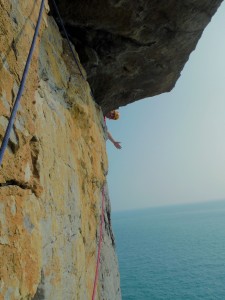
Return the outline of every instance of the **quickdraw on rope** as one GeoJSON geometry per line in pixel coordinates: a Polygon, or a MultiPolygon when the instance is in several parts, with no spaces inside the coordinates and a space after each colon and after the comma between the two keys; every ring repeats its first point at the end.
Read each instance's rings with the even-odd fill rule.
{"type": "Polygon", "coordinates": [[[28,73],[32,57],[35,46],[36,40],[37,38],[40,25],[44,7],[44,0],[42,0],[39,13],[37,24],[35,30],[35,31],[30,49],[27,59],[25,67],[23,73],[20,85],[16,99],[14,104],[5,134],[2,143],[0,151],[0,166],[1,166],[4,154],[9,141],[10,135],[14,122],[15,118],[19,105],[21,97],[22,96],[25,85],[26,80],[28,73]]]}
{"type": "Polygon", "coordinates": [[[84,80],[86,80],[83,74],[79,65],[79,63],[77,59],[74,51],[70,42],[67,32],[65,28],[64,23],[62,19],[57,6],[55,0],[52,0],[52,2],[54,6],[56,12],[60,21],[62,27],[67,40],[67,42],[71,51],[75,62],[79,70],[80,74],[84,80]]]}
{"type": "Polygon", "coordinates": [[[99,269],[100,261],[101,249],[102,243],[103,231],[104,217],[104,213],[105,195],[105,191],[103,186],[102,193],[102,204],[101,217],[100,230],[99,237],[98,250],[97,259],[95,275],[93,291],[92,296],[92,300],[95,300],[96,291],[98,278],[99,269]]]}

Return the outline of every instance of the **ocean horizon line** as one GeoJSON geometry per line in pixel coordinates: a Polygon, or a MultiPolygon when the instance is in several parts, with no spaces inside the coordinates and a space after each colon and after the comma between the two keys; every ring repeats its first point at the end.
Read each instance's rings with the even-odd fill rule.
{"type": "Polygon", "coordinates": [[[213,203],[214,204],[222,202],[225,202],[225,198],[221,198],[223,199],[215,199],[205,200],[201,200],[194,202],[188,202],[180,203],[178,202],[167,204],[151,205],[153,206],[139,207],[135,208],[114,210],[112,208],[112,214],[123,213],[130,212],[134,212],[146,210],[156,209],[163,208],[178,207],[191,206],[196,205],[196,206],[204,204],[209,205],[213,203]]]}

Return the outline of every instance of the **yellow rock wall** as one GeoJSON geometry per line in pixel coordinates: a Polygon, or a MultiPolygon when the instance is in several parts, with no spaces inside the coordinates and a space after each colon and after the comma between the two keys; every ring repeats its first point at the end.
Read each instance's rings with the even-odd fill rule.
{"type": "MultiPolygon", "coordinates": [[[[91,299],[95,272],[97,248],[101,210],[101,190],[106,181],[107,161],[101,109],[92,100],[88,83],[79,75],[79,71],[71,56],[67,44],[62,38],[53,19],[47,15],[49,8],[46,0],[44,14],[26,85],[13,129],[0,171],[0,300],[35,299],[61,299],[70,300],[91,299]]],[[[16,96],[37,20],[41,1],[17,0],[0,0],[0,142],[5,131],[12,106],[16,96]]],[[[110,203],[106,193],[105,223],[99,280],[96,299],[120,299],[119,277],[110,220],[110,203]]]]}

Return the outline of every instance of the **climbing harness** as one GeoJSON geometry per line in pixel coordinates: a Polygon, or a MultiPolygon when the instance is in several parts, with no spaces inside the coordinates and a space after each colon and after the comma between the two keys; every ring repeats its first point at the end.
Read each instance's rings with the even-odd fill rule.
{"type": "Polygon", "coordinates": [[[105,190],[103,186],[102,193],[102,202],[101,219],[99,234],[99,238],[98,249],[97,259],[95,275],[93,291],[92,296],[92,300],[95,300],[96,291],[98,278],[99,268],[100,263],[100,259],[102,243],[103,233],[104,215],[105,196],[105,190]]]}
{"type": "Polygon", "coordinates": [[[25,84],[29,69],[36,41],[37,38],[40,25],[44,7],[44,0],[42,0],[39,13],[38,19],[30,49],[27,59],[25,67],[23,73],[20,85],[16,99],[14,104],[5,134],[2,143],[0,151],[0,166],[1,166],[4,154],[5,151],[9,141],[10,135],[14,122],[15,118],[22,95],[24,90],[25,84]]]}
{"type": "Polygon", "coordinates": [[[74,51],[70,42],[67,32],[65,28],[64,23],[62,19],[57,6],[55,0],[52,0],[52,2],[54,6],[56,12],[60,21],[62,27],[67,40],[67,42],[71,51],[72,54],[75,62],[79,70],[80,74],[84,80],[86,80],[82,72],[77,59],[74,51]]]}

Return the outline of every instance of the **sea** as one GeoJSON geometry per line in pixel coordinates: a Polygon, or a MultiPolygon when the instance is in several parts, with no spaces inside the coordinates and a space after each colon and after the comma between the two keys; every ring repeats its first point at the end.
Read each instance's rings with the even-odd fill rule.
{"type": "Polygon", "coordinates": [[[122,300],[212,300],[216,299],[221,300],[225,300],[225,201],[213,201],[205,203],[182,205],[174,205],[163,207],[148,208],[143,210],[116,212],[112,213],[112,220],[116,243],[116,247],[119,263],[122,296],[122,300]]]}

